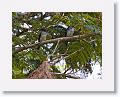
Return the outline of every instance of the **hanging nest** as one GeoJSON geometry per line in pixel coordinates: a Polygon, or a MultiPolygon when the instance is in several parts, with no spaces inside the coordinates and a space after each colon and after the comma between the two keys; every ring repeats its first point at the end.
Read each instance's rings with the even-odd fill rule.
{"type": "Polygon", "coordinates": [[[29,74],[27,78],[30,79],[55,79],[55,76],[51,74],[53,73],[51,72],[50,71],[50,66],[51,64],[47,62],[49,61],[44,61],[40,66],[39,64],[39,67],[35,70],[29,74]]]}

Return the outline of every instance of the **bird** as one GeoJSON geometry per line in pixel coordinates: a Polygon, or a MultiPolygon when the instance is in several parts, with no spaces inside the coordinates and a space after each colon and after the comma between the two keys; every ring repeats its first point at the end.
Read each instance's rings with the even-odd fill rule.
{"type": "Polygon", "coordinates": [[[74,33],[74,29],[75,31],[74,27],[70,26],[67,28],[66,35],[66,37],[72,37],[74,33]]]}
{"type": "MultiPolygon", "coordinates": [[[[46,36],[47,38],[48,33],[46,29],[43,28],[39,30],[40,33],[38,38],[38,42],[46,41],[46,36]]],[[[38,50],[40,47],[41,46],[38,46],[38,50]]]]}
{"type": "MultiPolygon", "coordinates": [[[[70,26],[69,25],[65,34],[65,37],[72,37],[74,33],[74,29],[75,31],[74,27],[70,26]]],[[[68,44],[68,42],[65,42],[66,47],[68,44]]]]}

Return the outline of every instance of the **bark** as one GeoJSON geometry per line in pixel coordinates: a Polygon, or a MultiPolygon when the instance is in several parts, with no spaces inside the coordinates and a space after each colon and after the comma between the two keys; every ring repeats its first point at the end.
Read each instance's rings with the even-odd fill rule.
{"type": "Polygon", "coordinates": [[[49,61],[44,61],[43,63],[39,65],[39,67],[28,75],[27,79],[54,79],[55,77],[50,71],[50,63],[47,62],[49,61]]]}

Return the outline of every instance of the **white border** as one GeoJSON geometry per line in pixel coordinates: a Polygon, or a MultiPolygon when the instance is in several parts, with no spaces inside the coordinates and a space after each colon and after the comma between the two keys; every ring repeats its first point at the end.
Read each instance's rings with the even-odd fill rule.
{"type": "Polygon", "coordinates": [[[105,0],[78,0],[58,0],[54,1],[50,0],[41,0],[37,1],[37,0],[30,1],[18,0],[10,1],[5,0],[1,6],[0,12],[2,13],[1,16],[0,20],[2,24],[1,26],[0,39],[1,48],[0,52],[1,56],[0,73],[0,80],[2,84],[0,85],[0,89],[3,91],[114,91],[114,9],[113,2],[105,0]],[[55,12],[53,11],[64,12],[102,12],[103,17],[102,24],[102,51],[103,49],[102,55],[103,75],[103,79],[101,80],[83,80],[85,79],[80,80],[76,80],[66,79],[68,80],[62,79],[51,79],[53,80],[47,79],[40,79],[42,80],[36,79],[15,79],[17,80],[11,78],[12,72],[11,73],[12,67],[12,51],[11,53],[12,49],[11,47],[12,43],[12,33],[11,31],[12,27],[11,25],[12,21],[11,16],[11,12],[15,12],[13,11],[20,11],[18,12],[25,11],[36,11],[41,12],[50,11],[55,12]]]}

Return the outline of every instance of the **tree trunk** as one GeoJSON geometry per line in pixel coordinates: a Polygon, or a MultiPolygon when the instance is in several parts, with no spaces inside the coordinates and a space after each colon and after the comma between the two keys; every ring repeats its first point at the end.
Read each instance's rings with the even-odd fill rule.
{"type": "Polygon", "coordinates": [[[47,62],[49,61],[44,61],[40,66],[39,64],[39,67],[35,70],[29,74],[27,78],[30,79],[55,79],[55,76],[51,74],[53,73],[50,72],[50,66],[51,64],[47,62]]]}

